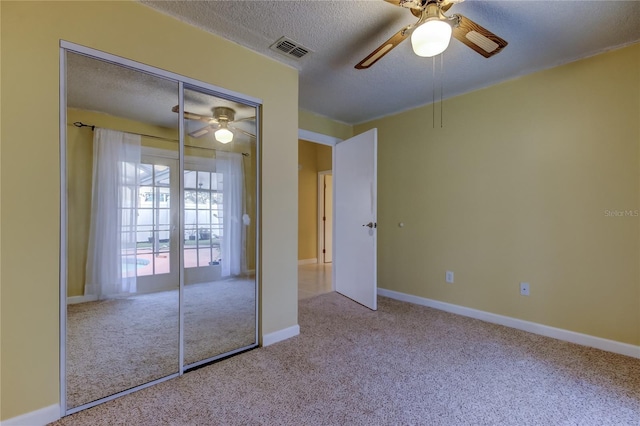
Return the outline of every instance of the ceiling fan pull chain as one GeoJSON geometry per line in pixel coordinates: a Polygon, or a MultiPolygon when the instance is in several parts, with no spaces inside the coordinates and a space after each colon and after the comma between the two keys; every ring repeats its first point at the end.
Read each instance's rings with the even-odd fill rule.
{"type": "Polygon", "coordinates": [[[435,56],[433,56],[432,59],[432,127],[435,128],[435,100],[436,84],[435,80],[436,74],[435,68],[436,68],[435,60],[435,56]]]}
{"type": "Polygon", "coordinates": [[[444,52],[440,54],[440,108],[440,127],[443,128],[443,84],[444,74],[443,72],[444,52]]]}

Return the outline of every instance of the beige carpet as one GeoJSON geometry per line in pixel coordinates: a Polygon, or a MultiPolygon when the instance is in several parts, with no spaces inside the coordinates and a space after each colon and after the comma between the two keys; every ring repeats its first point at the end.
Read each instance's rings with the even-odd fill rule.
{"type": "MultiPolygon", "coordinates": [[[[177,372],[179,368],[178,313],[178,291],[174,290],[123,298],[69,305],[67,325],[67,407],[72,408],[177,372]]],[[[255,343],[255,285],[253,280],[227,280],[209,283],[190,285],[185,288],[185,364],[189,364],[255,343]]]]}
{"type": "Polygon", "coordinates": [[[640,425],[640,360],[575,345],[423,307],[379,297],[379,311],[373,312],[335,293],[330,293],[300,301],[301,335],[271,346],[254,350],[189,373],[183,376],[62,419],[57,425],[489,425],[640,425]]]}

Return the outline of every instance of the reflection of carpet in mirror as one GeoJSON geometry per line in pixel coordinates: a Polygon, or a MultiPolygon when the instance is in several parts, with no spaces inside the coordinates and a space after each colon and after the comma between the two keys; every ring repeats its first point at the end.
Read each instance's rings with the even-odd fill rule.
{"type": "MultiPolygon", "coordinates": [[[[67,305],[67,351],[66,355],[67,397],[67,407],[72,408],[145,383],[178,372],[178,291],[174,290],[125,298],[67,305]]],[[[255,340],[255,285],[253,280],[228,280],[187,286],[184,291],[185,353],[185,365],[252,344],[255,340]]]]}

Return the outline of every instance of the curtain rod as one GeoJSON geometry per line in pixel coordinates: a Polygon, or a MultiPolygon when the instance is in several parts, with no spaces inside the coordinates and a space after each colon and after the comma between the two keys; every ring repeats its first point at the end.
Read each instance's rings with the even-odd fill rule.
{"type": "MultiPolygon", "coordinates": [[[[163,140],[174,142],[179,142],[179,140],[177,139],[166,138],[164,137],[146,134],[140,133],[128,132],[126,133],[131,133],[146,137],[163,140]]],[[[77,121],[72,124],[77,128],[87,127],[91,128],[92,131],[94,131],[96,126],[92,125],[85,124],[79,121],[77,121]]],[[[221,151],[223,150],[219,150],[212,148],[208,148],[190,145],[185,144],[184,146],[192,148],[206,150],[221,151]]],[[[250,154],[243,152],[242,155],[246,157],[250,157],[250,154]]],[[[225,152],[230,152],[228,151],[222,151],[225,152]]]]}

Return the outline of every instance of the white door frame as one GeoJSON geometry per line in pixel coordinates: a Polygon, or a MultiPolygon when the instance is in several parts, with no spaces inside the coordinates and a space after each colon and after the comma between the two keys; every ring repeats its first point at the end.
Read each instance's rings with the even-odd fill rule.
{"type": "MultiPolygon", "coordinates": [[[[317,235],[318,249],[317,253],[318,263],[325,263],[324,255],[323,251],[325,246],[325,219],[323,221],[325,209],[325,176],[332,176],[332,170],[318,171],[318,230],[317,235]]],[[[333,217],[333,208],[332,210],[332,219],[333,217]]]]}
{"type": "MultiPolygon", "coordinates": [[[[336,144],[343,141],[342,139],[303,129],[298,129],[298,139],[332,147],[332,165],[335,164],[335,148],[336,144]]],[[[335,269],[332,267],[332,291],[335,291],[335,269]]],[[[332,220],[335,224],[335,208],[332,211],[332,220]]],[[[335,256],[335,246],[333,241],[332,244],[332,255],[335,256]]],[[[335,206],[335,188],[333,188],[332,195],[335,206]]],[[[335,237],[334,232],[336,231],[332,230],[332,236],[335,237]]],[[[331,239],[335,242],[335,238],[331,239]]]]}

